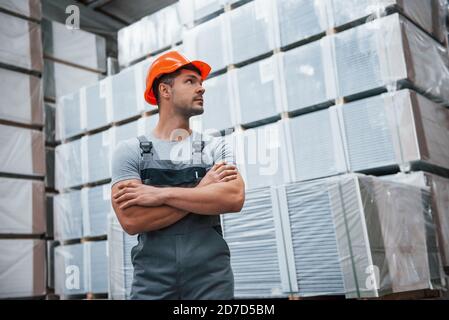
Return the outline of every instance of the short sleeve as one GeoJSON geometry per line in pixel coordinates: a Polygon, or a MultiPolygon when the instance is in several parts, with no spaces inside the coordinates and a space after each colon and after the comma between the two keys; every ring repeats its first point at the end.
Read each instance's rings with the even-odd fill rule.
{"type": "Polygon", "coordinates": [[[139,152],[130,146],[129,141],[121,141],[115,148],[113,152],[111,165],[112,171],[112,177],[111,186],[118,182],[125,180],[134,179],[140,179],[139,164],[139,152]]]}

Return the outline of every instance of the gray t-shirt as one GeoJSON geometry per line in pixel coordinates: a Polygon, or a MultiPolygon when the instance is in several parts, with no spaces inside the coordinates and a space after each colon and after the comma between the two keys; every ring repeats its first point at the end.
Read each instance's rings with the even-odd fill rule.
{"type": "MultiPolygon", "coordinates": [[[[176,141],[170,141],[157,139],[151,132],[146,135],[147,139],[153,143],[154,159],[164,161],[156,161],[158,166],[164,169],[182,169],[192,165],[192,139],[199,141],[203,140],[205,143],[202,156],[203,164],[208,169],[216,163],[221,161],[225,161],[230,164],[235,164],[234,148],[233,144],[229,142],[228,138],[206,135],[193,131],[191,135],[180,142],[176,141]]],[[[115,147],[112,158],[112,177],[111,186],[120,181],[132,179],[140,179],[140,170],[139,165],[141,158],[141,152],[138,137],[122,141],[115,147]]]]}

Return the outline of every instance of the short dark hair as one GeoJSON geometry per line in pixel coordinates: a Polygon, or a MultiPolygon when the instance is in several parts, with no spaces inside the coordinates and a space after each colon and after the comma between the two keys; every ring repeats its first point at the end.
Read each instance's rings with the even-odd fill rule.
{"type": "Polygon", "coordinates": [[[153,81],[152,89],[158,105],[159,105],[160,101],[159,92],[159,84],[162,83],[167,84],[171,86],[173,86],[174,82],[174,80],[181,72],[181,70],[190,70],[195,72],[199,75],[201,76],[201,73],[199,69],[192,64],[191,63],[182,67],[171,73],[161,75],[161,76],[153,81]]]}

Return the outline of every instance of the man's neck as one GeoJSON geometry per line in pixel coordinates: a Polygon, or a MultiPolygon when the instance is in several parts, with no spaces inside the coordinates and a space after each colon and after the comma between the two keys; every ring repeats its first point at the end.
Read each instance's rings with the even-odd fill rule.
{"type": "Polygon", "coordinates": [[[180,141],[187,138],[192,132],[189,123],[189,119],[177,114],[170,114],[166,112],[159,112],[159,120],[157,125],[153,130],[153,135],[157,138],[163,140],[176,141],[180,141]]]}

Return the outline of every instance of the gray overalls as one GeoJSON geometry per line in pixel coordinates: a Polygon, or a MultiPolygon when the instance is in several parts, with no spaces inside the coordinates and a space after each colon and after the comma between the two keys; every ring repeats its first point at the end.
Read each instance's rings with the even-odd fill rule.
{"type": "MultiPolygon", "coordinates": [[[[230,253],[229,248],[222,236],[220,220],[219,215],[202,215],[190,213],[176,223],[164,229],[138,234],[138,245],[132,249],[131,257],[134,268],[134,274],[131,293],[131,299],[185,299],[189,300],[204,299],[233,299],[234,289],[234,279],[230,263],[230,253]]],[[[139,138],[141,152],[140,173],[142,183],[158,187],[170,186],[185,187],[195,187],[206,174],[210,167],[201,160],[205,141],[192,139],[192,162],[179,166],[168,160],[160,160],[152,143],[144,135],[139,138]]]]}

